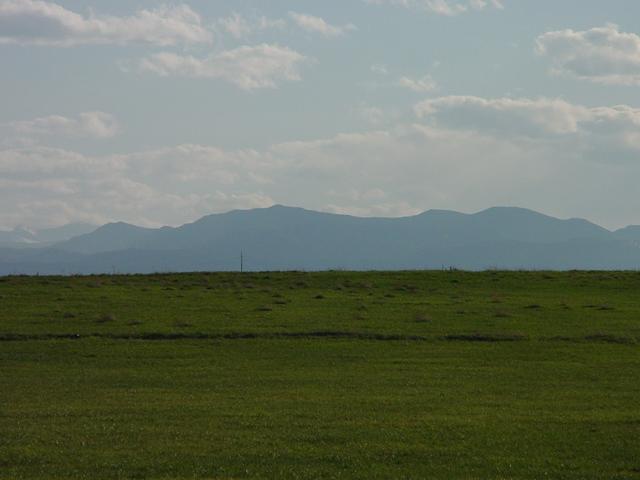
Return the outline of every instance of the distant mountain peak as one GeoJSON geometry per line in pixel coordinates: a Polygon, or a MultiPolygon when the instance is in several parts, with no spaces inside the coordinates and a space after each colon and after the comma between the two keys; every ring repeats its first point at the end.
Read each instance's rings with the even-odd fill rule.
{"type": "Polygon", "coordinates": [[[474,214],[479,216],[486,215],[503,215],[507,214],[516,215],[531,215],[544,217],[551,218],[555,218],[550,216],[536,211],[531,209],[521,207],[511,206],[495,206],[480,211],[474,214]]]}

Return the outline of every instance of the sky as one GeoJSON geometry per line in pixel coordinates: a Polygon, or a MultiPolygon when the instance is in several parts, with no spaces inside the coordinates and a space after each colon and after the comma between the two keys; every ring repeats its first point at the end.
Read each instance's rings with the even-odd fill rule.
{"type": "Polygon", "coordinates": [[[521,206],[562,218],[582,217],[612,229],[640,222],[640,28],[640,2],[634,0],[191,0],[171,2],[119,0],[0,0],[0,229],[51,227],[73,222],[105,223],[119,220],[145,226],[180,225],[212,213],[280,204],[362,216],[405,216],[436,208],[474,212],[494,206],[521,206]]]}

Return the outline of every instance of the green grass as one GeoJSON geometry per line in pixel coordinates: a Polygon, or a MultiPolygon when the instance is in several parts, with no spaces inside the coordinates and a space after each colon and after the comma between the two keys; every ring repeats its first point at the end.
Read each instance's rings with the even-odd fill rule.
{"type": "Polygon", "coordinates": [[[97,478],[220,479],[249,478],[467,479],[471,478],[640,479],[640,272],[425,272],[369,273],[330,272],[322,273],[208,274],[72,277],[0,277],[0,478],[97,478]]]}

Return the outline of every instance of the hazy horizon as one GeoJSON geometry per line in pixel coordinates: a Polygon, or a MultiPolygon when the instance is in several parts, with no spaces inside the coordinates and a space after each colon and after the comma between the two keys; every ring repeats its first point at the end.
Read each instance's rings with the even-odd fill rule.
{"type": "Polygon", "coordinates": [[[435,209],[474,213],[494,206],[513,205],[560,218],[583,218],[612,230],[640,223],[636,192],[640,169],[640,32],[634,20],[640,15],[640,3],[630,0],[513,1],[509,0],[351,0],[344,2],[276,0],[265,2],[154,1],[0,0],[0,49],[4,66],[0,84],[0,231],[22,226],[37,229],[79,222],[101,225],[115,220],[143,226],[180,225],[209,214],[281,204],[355,216],[400,217],[435,209]]]}

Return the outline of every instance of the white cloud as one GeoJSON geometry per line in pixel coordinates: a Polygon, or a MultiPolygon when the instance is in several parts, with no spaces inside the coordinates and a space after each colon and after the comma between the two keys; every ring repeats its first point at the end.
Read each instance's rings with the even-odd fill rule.
{"type": "Polygon", "coordinates": [[[268,196],[260,193],[261,180],[253,174],[260,171],[263,160],[257,152],[247,151],[228,152],[212,147],[184,145],[175,147],[131,154],[94,157],[59,149],[39,147],[0,150],[0,187],[3,193],[3,203],[13,207],[0,209],[0,226],[23,224],[35,226],[66,223],[75,219],[99,223],[121,220],[147,225],[180,224],[209,213],[238,208],[250,208],[274,204],[268,196]]]}
{"type": "Polygon", "coordinates": [[[255,34],[274,29],[284,29],[290,21],[295,26],[309,33],[316,33],[328,37],[336,37],[341,36],[350,31],[357,30],[356,26],[350,23],[342,26],[331,25],[323,18],[307,14],[293,12],[289,12],[288,19],[281,18],[277,19],[273,19],[263,16],[250,18],[238,13],[234,13],[227,17],[219,19],[217,22],[216,28],[232,36],[237,39],[243,39],[255,34]]]}
{"type": "Polygon", "coordinates": [[[585,216],[612,226],[637,220],[637,179],[640,174],[640,111],[627,106],[588,107],[550,99],[485,99],[477,97],[444,97],[420,103],[415,109],[425,123],[403,124],[384,129],[338,135],[313,141],[290,141],[259,150],[229,150],[203,145],[183,145],[127,154],[94,156],[46,147],[0,149],[0,188],[4,208],[0,208],[0,227],[9,228],[21,223],[35,227],[79,219],[99,223],[115,220],[151,225],[184,223],[207,213],[279,203],[360,215],[405,215],[431,208],[447,208],[471,212],[494,205],[521,205],[559,216],[585,216]]]}
{"type": "Polygon", "coordinates": [[[281,29],[285,27],[286,23],[284,19],[272,19],[262,16],[258,18],[249,19],[235,11],[232,15],[218,20],[219,27],[222,31],[231,35],[237,39],[245,38],[256,33],[271,29],[281,29]]]}
{"type": "Polygon", "coordinates": [[[183,44],[211,43],[212,34],[202,25],[200,16],[187,5],[165,6],[154,9],[141,9],[134,16],[122,17],[89,13],[85,16],[65,8],[55,3],[41,0],[0,0],[0,43],[51,46],[70,46],[84,44],[118,44],[143,43],[164,46],[183,44]]]}
{"type": "Polygon", "coordinates": [[[346,33],[346,32],[356,30],[355,25],[349,24],[342,26],[335,26],[326,22],[323,18],[307,14],[303,14],[294,12],[289,12],[289,16],[294,23],[299,27],[304,30],[311,33],[318,33],[325,36],[330,37],[340,36],[346,33]]]}
{"type": "Polygon", "coordinates": [[[548,99],[506,98],[488,99],[470,96],[449,96],[424,101],[417,104],[414,109],[418,117],[425,119],[440,127],[489,133],[498,136],[518,136],[542,143],[563,143],[578,156],[603,162],[621,162],[636,161],[640,152],[640,110],[626,105],[607,107],[589,107],[570,103],[560,99],[548,99]]]}
{"type": "Polygon", "coordinates": [[[619,27],[613,24],[608,24],[603,27],[599,27],[584,31],[565,30],[548,32],[538,37],[536,41],[536,50],[539,55],[548,56],[552,64],[552,71],[557,74],[573,76],[579,79],[603,84],[640,85],[640,36],[632,33],[626,33],[620,32],[619,27]]]}
{"type": "Polygon", "coordinates": [[[532,135],[577,133],[578,129],[578,123],[590,116],[587,108],[573,105],[563,100],[557,99],[546,99],[508,98],[488,99],[471,96],[448,96],[423,101],[417,104],[414,109],[419,118],[435,119],[438,123],[457,128],[467,128],[509,133],[520,133],[532,135]]]}
{"type": "Polygon", "coordinates": [[[161,76],[177,76],[201,78],[222,79],[243,89],[250,90],[265,88],[275,88],[281,81],[297,81],[301,78],[299,70],[300,65],[308,58],[287,47],[265,44],[255,46],[244,46],[214,54],[204,58],[165,52],[156,54],[144,59],[140,63],[141,70],[151,72],[161,76]]]}
{"type": "Polygon", "coordinates": [[[372,72],[378,75],[387,75],[389,74],[389,70],[387,66],[383,64],[373,64],[370,68],[371,72],[372,72]]]}
{"type": "Polygon", "coordinates": [[[570,103],[561,99],[498,98],[492,99],[470,96],[448,96],[423,101],[417,104],[414,109],[419,118],[434,118],[438,123],[457,128],[469,128],[507,133],[519,132],[530,136],[551,134],[556,135],[574,134],[589,130],[596,130],[613,132],[621,129],[632,130],[640,128],[640,110],[627,106],[599,107],[588,107],[570,103]]]}
{"type": "Polygon", "coordinates": [[[420,10],[436,14],[447,16],[454,16],[474,10],[478,11],[483,10],[488,7],[499,9],[504,9],[502,0],[466,0],[468,1],[456,0],[363,0],[368,3],[381,5],[385,4],[420,10]]]}
{"type": "Polygon", "coordinates": [[[52,115],[29,120],[9,122],[0,125],[0,144],[8,144],[33,143],[46,138],[85,138],[106,139],[114,136],[121,130],[115,116],[99,111],[81,113],[75,117],[69,117],[58,115],[52,115]]]}
{"type": "Polygon", "coordinates": [[[72,137],[83,137],[106,138],[112,137],[117,133],[119,128],[116,119],[112,115],[102,112],[96,111],[81,113],[75,118],[68,117],[57,115],[42,117],[31,120],[14,122],[7,124],[17,133],[31,136],[56,135],[60,135],[72,137]]]}
{"type": "Polygon", "coordinates": [[[413,78],[406,76],[400,78],[397,83],[400,87],[408,89],[418,93],[424,93],[433,91],[437,89],[437,84],[431,75],[427,75],[420,78],[413,78]]]}
{"type": "Polygon", "coordinates": [[[130,154],[93,157],[63,150],[40,147],[0,151],[0,176],[4,204],[12,207],[0,209],[0,226],[9,227],[18,224],[36,226],[80,220],[99,223],[120,220],[149,225],[178,224],[212,212],[282,203],[365,215],[410,214],[431,206],[465,207],[481,189],[472,182],[487,179],[486,186],[496,185],[488,170],[499,168],[502,177],[526,171],[518,165],[523,154],[508,143],[474,134],[445,131],[416,125],[359,134],[345,134],[323,140],[282,143],[261,151],[248,150],[230,151],[202,145],[186,145],[130,154]],[[471,161],[471,154],[490,159],[480,163],[471,161]],[[470,177],[460,178],[460,170],[468,171],[470,177]]]}
{"type": "Polygon", "coordinates": [[[372,203],[368,201],[369,205],[363,206],[358,206],[357,203],[361,203],[363,198],[366,198],[368,192],[355,192],[355,200],[349,200],[349,196],[339,196],[337,200],[347,203],[337,204],[329,203],[323,206],[323,210],[332,213],[364,217],[398,217],[416,215],[422,211],[406,202],[372,203]]]}
{"type": "Polygon", "coordinates": [[[369,124],[374,126],[378,126],[384,123],[386,116],[385,112],[380,108],[363,104],[355,109],[356,114],[362,119],[369,124]]]}
{"type": "Polygon", "coordinates": [[[272,154],[279,158],[295,159],[288,172],[293,195],[303,198],[321,208],[365,215],[379,214],[385,210],[394,214],[408,214],[432,208],[449,208],[474,211],[479,206],[512,203],[517,199],[540,199],[533,194],[533,184],[548,176],[551,156],[545,147],[474,132],[465,132],[419,125],[404,125],[392,129],[353,134],[343,134],[329,139],[312,142],[290,142],[272,147],[272,154]],[[349,195],[350,192],[369,192],[373,190],[383,193],[378,198],[362,195],[349,195]],[[328,189],[332,193],[328,198],[325,193],[328,189]]]}

